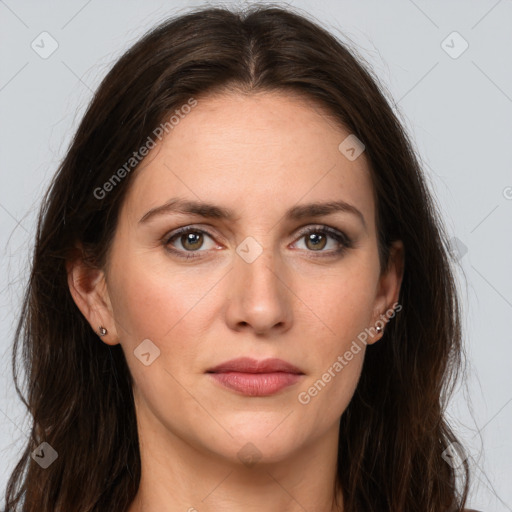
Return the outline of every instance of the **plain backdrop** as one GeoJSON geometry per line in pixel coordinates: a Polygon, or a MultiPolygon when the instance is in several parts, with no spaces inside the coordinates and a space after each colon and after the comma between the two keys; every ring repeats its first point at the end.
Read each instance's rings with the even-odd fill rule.
{"type": "MultiPolygon", "coordinates": [[[[373,68],[397,104],[395,108],[412,137],[449,232],[459,264],[457,272],[464,312],[463,324],[468,363],[467,380],[459,385],[449,408],[449,418],[467,447],[474,475],[470,506],[487,512],[512,510],[512,268],[512,0],[460,1],[393,0],[388,2],[352,0],[295,0],[288,4],[308,12],[333,33],[356,44],[359,53],[373,68]]],[[[93,91],[116,59],[148,29],[166,17],[202,5],[233,5],[229,2],[143,1],[0,1],[0,305],[0,488],[2,492],[26,439],[30,421],[15,393],[10,366],[11,345],[35,234],[35,216],[44,190],[59,164],[93,91]]]]}

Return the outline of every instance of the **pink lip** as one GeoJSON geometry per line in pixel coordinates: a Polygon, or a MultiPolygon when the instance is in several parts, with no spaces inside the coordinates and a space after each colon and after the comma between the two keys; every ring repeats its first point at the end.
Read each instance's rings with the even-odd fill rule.
{"type": "Polygon", "coordinates": [[[260,361],[248,358],[238,358],[221,364],[207,371],[217,382],[228,388],[248,396],[266,396],[274,394],[288,386],[292,385],[299,381],[304,374],[301,370],[287,362],[279,359],[268,359],[260,361]]]}

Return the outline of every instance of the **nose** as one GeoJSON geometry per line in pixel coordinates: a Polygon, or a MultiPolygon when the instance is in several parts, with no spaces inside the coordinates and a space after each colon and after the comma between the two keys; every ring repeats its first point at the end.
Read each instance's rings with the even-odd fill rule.
{"type": "Polygon", "coordinates": [[[286,273],[284,267],[272,254],[270,249],[265,249],[254,261],[250,262],[237,255],[234,262],[234,267],[229,274],[230,282],[229,300],[226,313],[228,326],[235,331],[251,331],[258,335],[271,335],[278,332],[282,333],[291,328],[292,320],[292,306],[293,294],[287,284],[286,273]]]}

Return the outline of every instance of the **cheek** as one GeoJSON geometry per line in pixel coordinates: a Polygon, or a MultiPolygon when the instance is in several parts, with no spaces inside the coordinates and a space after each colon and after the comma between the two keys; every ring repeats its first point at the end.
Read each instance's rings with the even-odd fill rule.
{"type": "Polygon", "coordinates": [[[349,361],[345,358],[341,350],[325,358],[318,371],[311,375],[298,392],[296,399],[298,411],[303,419],[302,423],[304,427],[317,432],[323,432],[338,421],[343,414],[352,399],[359,380],[364,359],[364,346],[356,353],[351,353],[349,361]]]}
{"type": "MultiPolygon", "coordinates": [[[[332,349],[342,350],[345,343],[350,344],[351,340],[370,325],[374,306],[376,283],[374,272],[364,265],[352,266],[347,265],[335,273],[331,271],[313,280],[300,278],[300,286],[296,287],[297,294],[305,306],[308,318],[303,320],[310,324],[309,330],[321,329],[314,338],[326,340],[322,345],[332,349]]],[[[300,324],[302,319],[296,319],[300,324]]]]}
{"type": "Polygon", "coordinates": [[[113,276],[113,293],[112,302],[116,321],[119,323],[124,335],[123,343],[135,344],[146,338],[154,339],[156,343],[164,344],[171,339],[178,343],[181,338],[178,334],[187,332],[187,328],[193,321],[197,327],[197,319],[196,310],[206,313],[208,309],[208,293],[215,281],[211,274],[203,276],[196,272],[169,270],[170,266],[148,266],[141,257],[137,263],[137,258],[131,258],[129,262],[120,263],[118,268],[123,268],[123,273],[113,276]]]}
{"type": "Polygon", "coordinates": [[[195,367],[200,339],[200,326],[208,323],[208,312],[211,308],[208,291],[212,288],[212,276],[204,277],[188,273],[170,272],[164,273],[161,267],[151,267],[131,258],[118,265],[124,272],[112,276],[112,289],[116,291],[111,298],[121,343],[134,384],[136,403],[140,410],[150,410],[151,414],[142,414],[146,421],[158,421],[175,431],[179,431],[185,436],[187,432],[184,425],[205,423],[204,412],[187,390],[192,389],[195,377],[192,371],[183,372],[184,368],[189,370],[195,367]],[[150,353],[150,364],[146,366],[134,353],[143,341],[149,339],[160,351],[155,359],[150,353]],[[169,416],[169,411],[181,410],[179,421],[169,416]]]}
{"type": "Polygon", "coordinates": [[[309,286],[302,289],[304,302],[314,314],[307,313],[308,318],[302,321],[307,327],[308,337],[314,344],[307,349],[312,371],[305,385],[301,387],[298,402],[309,409],[316,421],[332,421],[345,410],[352,397],[358,382],[363,364],[366,345],[358,336],[366,337],[366,331],[370,326],[374,304],[375,276],[373,271],[364,265],[364,260],[360,260],[358,266],[346,266],[337,273],[331,272],[318,280],[315,286],[316,293],[312,293],[309,286]],[[325,415],[323,419],[312,411],[325,415]]]}

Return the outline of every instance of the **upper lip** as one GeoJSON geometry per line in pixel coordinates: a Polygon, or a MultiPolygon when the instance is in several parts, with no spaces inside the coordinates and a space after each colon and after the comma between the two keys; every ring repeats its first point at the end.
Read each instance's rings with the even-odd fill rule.
{"type": "Polygon", "coordinates": [[[242,372],[240,373],[268,373],[281,372],[297,374],[304,374],[301,370],[295,366],[283,360],[275,358],[270,358],[262,360],[258,360],[245,357],[229,360],[207,370],[207,373],[242,372]]]}

